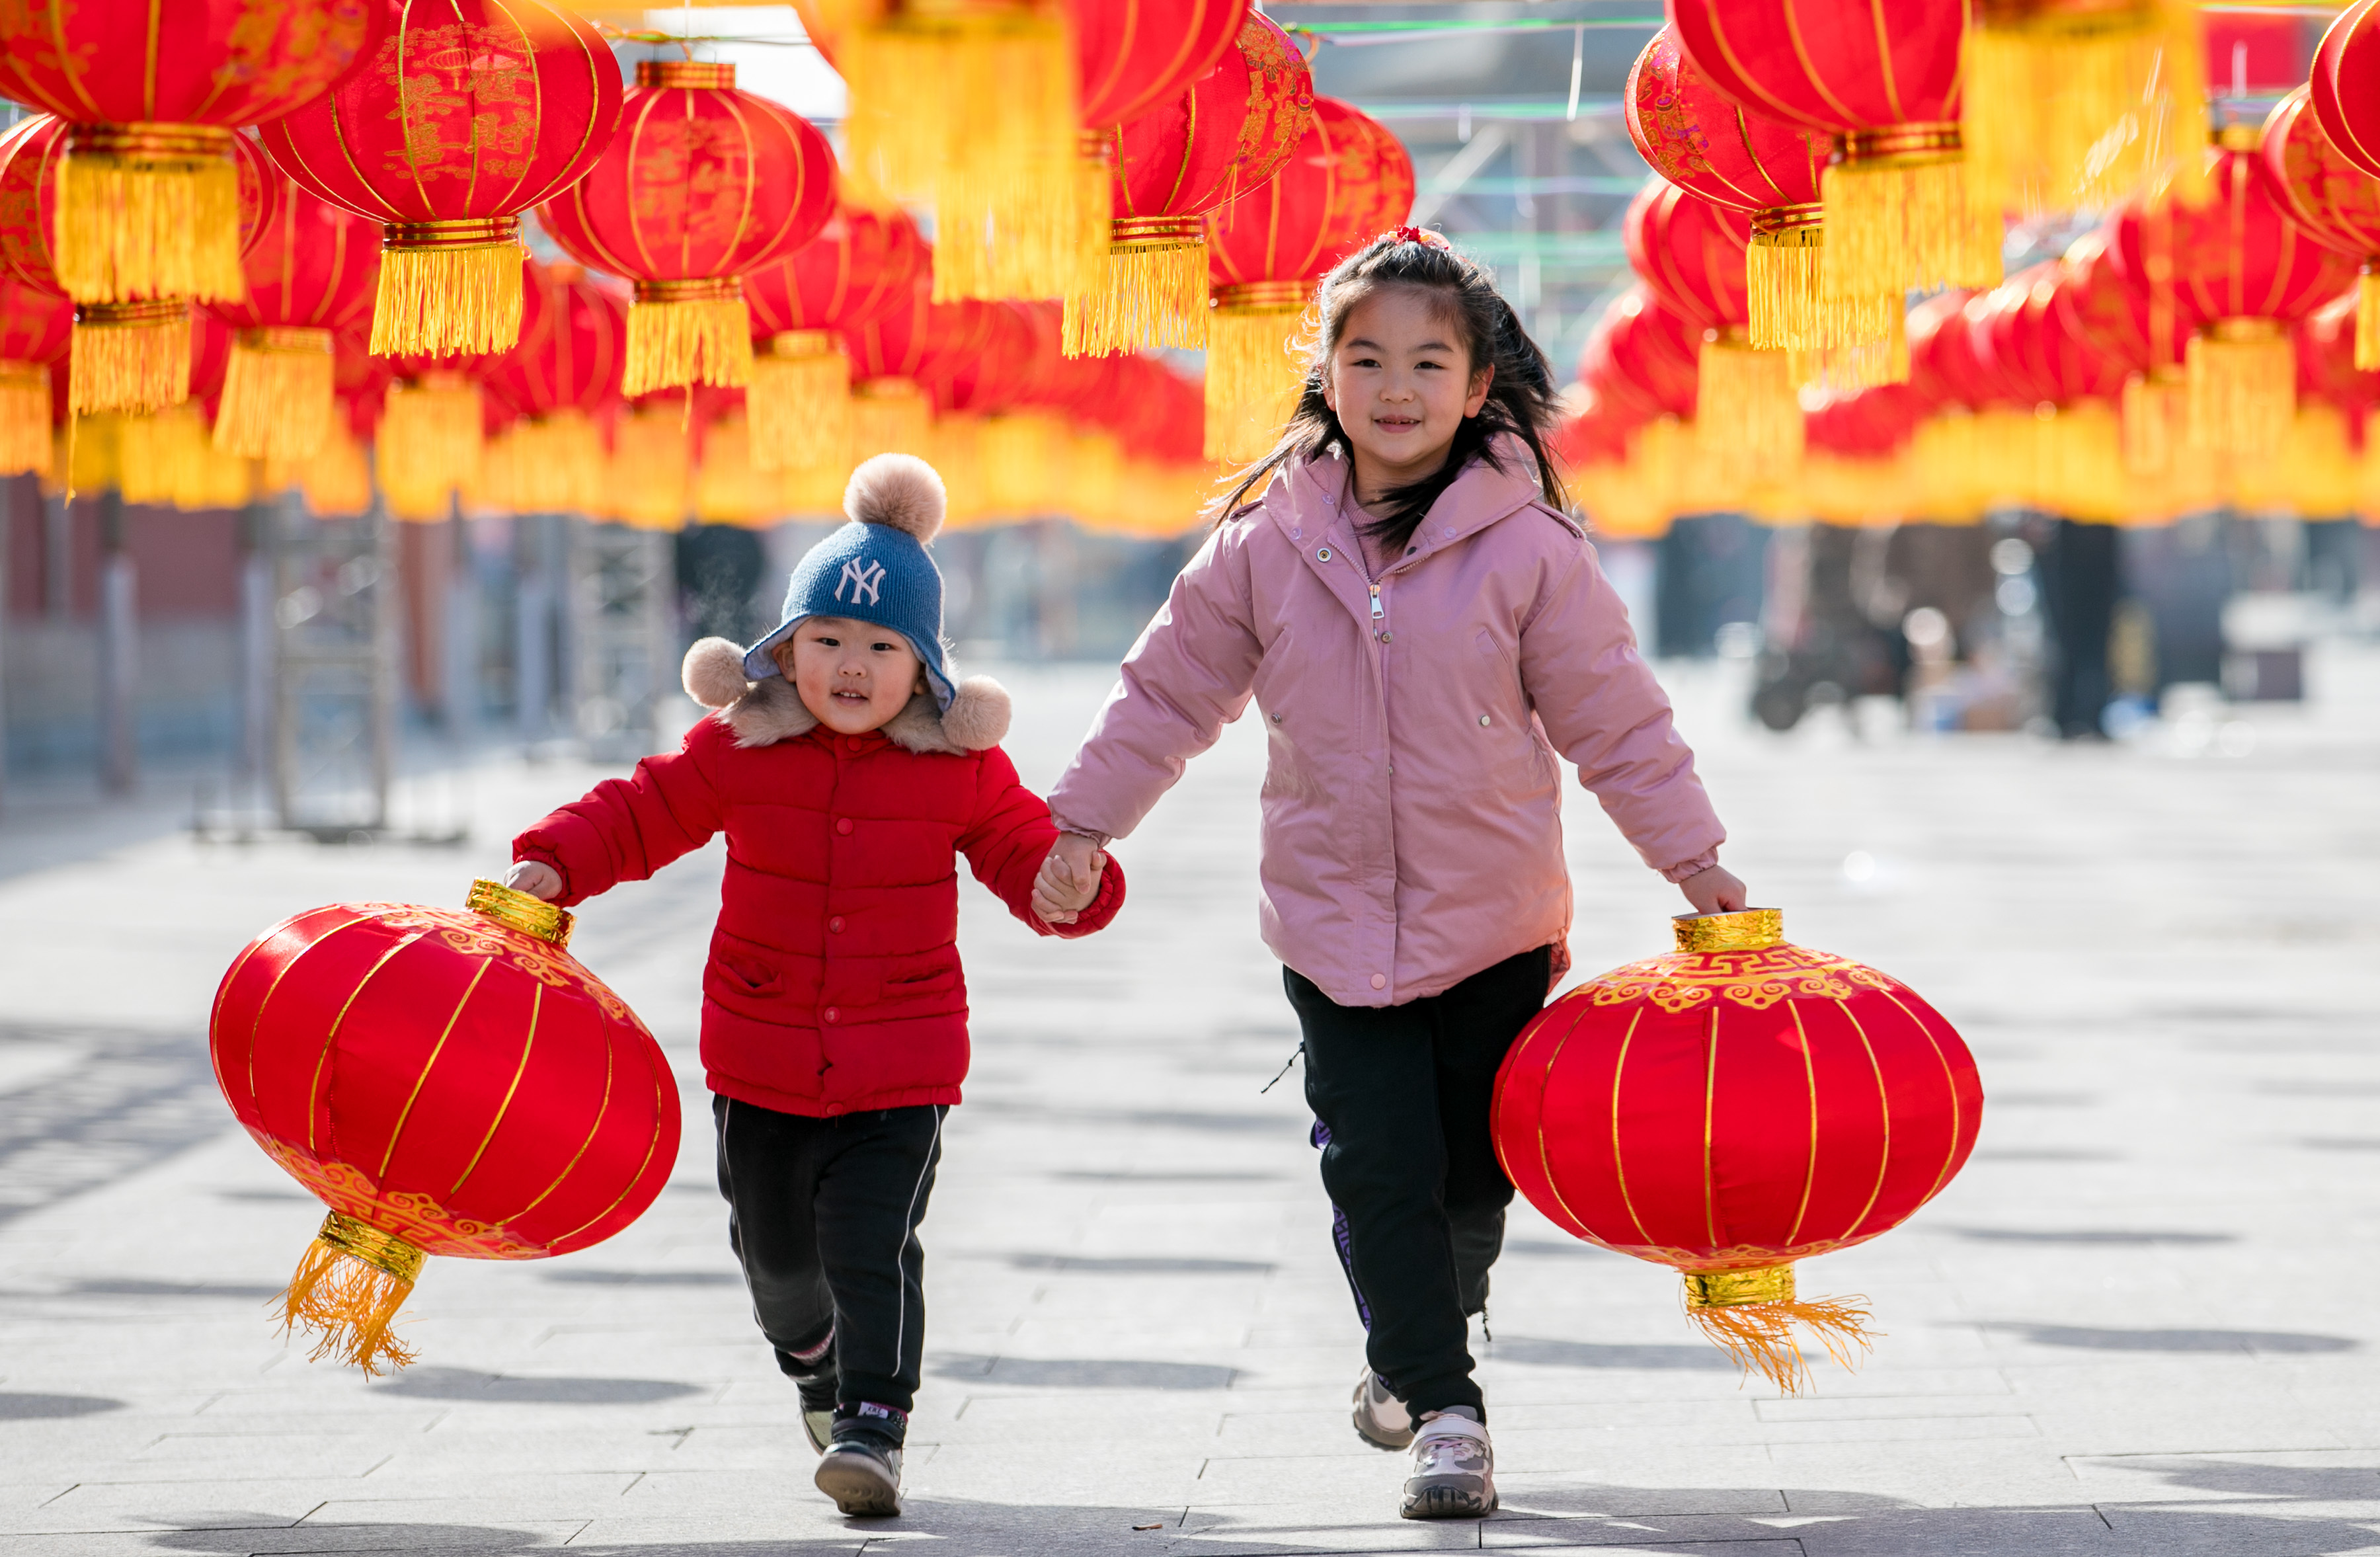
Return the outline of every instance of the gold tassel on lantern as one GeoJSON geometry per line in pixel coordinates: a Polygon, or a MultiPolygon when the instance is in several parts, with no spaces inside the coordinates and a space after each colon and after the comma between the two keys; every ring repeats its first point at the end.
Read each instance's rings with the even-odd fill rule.
{"type": "Polygon", "coordinates": [[[601,510],[608,465],[600,432],[582,411],[565,410],[516,424],[509,436],[513,467],[510,477],[510,502],[516,512],[588,514],[601,510]]]}
{"type": "Polygon", "coordinates": [[[70,347],[69,389],[70,411],[77,417],[111,411],[151,412],[185,400],[188,394],[191,335],[188,302],[179,298],[120,303],[78,304],[70,347]]]}
{"type": "Polygon", "coordinates": [[[2168,373],[2153,376],[2134,374],[2126,380],[2120,404],[2121,444],[2124,468],[2130,475],[2158,478],[2170,470],[2177,434],[2184,426],[2187,403],[2187,387],[2168,373]]]}
{"type": "Polygon", "coordinates": [[[937,417],[932,423],[930,437],[932,453],[927,457],[943,480],[946,493],[945,526],[952,529],[972,528],[987,517],[982,459],[984,420],[971,415],[956,414],[937,417]]]}
{"type": "Polygon", "coordinates": [[[1208,267],[1201,217],[1123,218],[1115,218],[1103,262],[1078,279],[1064,299],[1062,347],[1067,356],[1106,356],[1148,347],[1201,348],[1207,345],[1208,267]]]}
{"type": "Polygon", "coordinates": [[[638,282],[630,311],[622,393],[631,398],[659,390],[698,384],[741,388],[750,381],[753,360],[748,310],[736,277],[683,281],[638,282]]]}
{"type": "Polygon", "coordinates": [[[1825,239],[1821,207],[1814,204],[1777,208],[1755,213],[1746,258],[1746,277],[1749,295],[1749,344],[1756,349],[1810,349],[1828,342],[1821,304],[1820,280],[1825,239]]]}
{"type": "Polygon", "coordinates": [[[844,34],[839,61],[850,92],[845,129],[851,162],[893,194],[932,198],[937,226],[933,299],[1063,297],[1081,258],[1083,178],[1079,170],[1075,48],[1066,11],[1053,0],[978,0],[963,6],[912,0],[844,34]]]}
{"type": "Polygon", "coordinates": [[[2380,369],[2380,276],[2368,261],[2359,273],[2355,322],[2354,366],[2360,372],[2380,369]]]}
{"type": "Polygon", "coordinates": [[[2165,185],[2184,203],[2202,203],[2207,193],[2205,161],[2197,154],[2205,120],[2204,49],[2197,5],[2174,0],[1985,0],[1965,35],[1961,131],[1968,162],[1968,193],[1980,213],[1995,219],[2005,210],[2027,217],[2078,209],[2106,209],[2131,195],[2165,185]]]}
{"type": "Polygon", "coordinates": [[[450,493],[477,487],[480,477],[483,423],[478,387],[460,374],[431,372],[414,383],[391,387],[376,439],[376,466],[392,513],[400,519],[436,522],[448,517],[450,493]]]}
{"type": "Polygon", "coordinates": [[[1220,287],[1208,319],[1205,390],[1205,457],[1238,463],[1261,457],[1276,443],[1303,389],[1306,369],[1294,346],[1314,287],[1303,282],[1259,282],[1220,287]]]}
{"type": "Polygon", "coordinates": [[[930,446],[931,403],[921,387],[910,379],[889,377],[865,381],[855,388],[852,403],[852,444],[849,457],[855,464],[880,453],[896,452],[925,456],[930,446]]]}
{"type": "Polygon", "coordinates": [[[373,355],[482,355],[508,350],[517,343],[522,310],[522,273],[525,252],[519,242],[517,217],[385,225],[370,350],[373,355]]]}
{"type": "Polygon", "coordinates": [[[701,457],[693,477],[691,501],[694,517],[702,523],[757,528],[775,518],[776,504],[775,480],[762,481],[756,468],[746,417],[730,413],[703,431],[701,457]]]}
{"type": "Polygon", "coordinates": [[[79,125],[72,129],[59,175],[55,263],[59,283],[77,302],[118,302],[168,297],[235,302],[247,295],[239,253],[238,180],[231,131],[200,124],[79,125]]]}
{"type": "Polygon", "coordinates": [[[1864,388],[1906,382],[1910,372],[1905,315],[1897,298],[1878,298],[1876,322],[1864,327],[1876,333],[1856,342],[1824,346],[1789,353],[1791,375],[1795,385],[1827,393],[1847,395],[1864,388]]]}
{"type": "Polygon", "coordinates": [[[1117,126],[1079,132],[1075,176],[1075,286],[1088,286],[1104,272],[1111,240],[1117,126]]]}
{"type": "Polygon", "coordinates": [[[296,460],[310,456],[322,445],[332,420],[334,392],[333,338],[330,331],[311,328],[268,327],[239,330],[234,337],[213,436],[218,449],[242,456],[296,460]]]}
{"type": "Polygon", "coordinates": [[[1796,1295],[1793,1267],[1786,1264],[1746,1270],[1684,1273],[1684,1300],[1688,1320],[1743,1369],[1760,1373],[1786,1394],[1797,1393],[1808,1381],[1808,1368],[1794,1332],[1796,1325],[1809,1332],[1839,1365],[1851,1368],[1871,1345],[1870,1315],[1863,1297],[1803,1299],[1796,1295]]]}
{"type": "Polygon", "coordinates": [[[1831,317],[1889,298],[1897,310],[1907,292],[1948,286],[1987,287],[1999,283],[2001,228],[1997,213],[1978,213],[1969,202],[1959,127],[1954,123],[1915,123],[1843,137],[1841,159],[1826,167],[1821,183],[1826,237],[1821,282],[1825,307],[1831,317]]]}
{"type": "Polygon", "coordinates": [[[38,363],[0,359],[0,475],[30,473],[46,478],[53,468],[52,405],[50,369],[38,363]]]}
{"type": "Polygon", "coordinates": [[[1804,422],[1787,352],[1753,349],[1739,328],[1707,333],[1700,349],[1695,421],[1706,455],[1740,480],[1778,480],[1789,477],[1803,456],[1804,422]]]}
{"type": "Polygon", "coordinates": [[[2186,358],[2189,438],[2193,444],[2216,454],[2245,460],[2269,456],[2277,450],[2288,432],[2295,403],[2294,346],[2278,321],[2256,316],[2219,319],[2189,341],[2186,358]]]}
{"type": "Polygon", "coordinates": [[[747,395],[752,464],[765,471],[804,467],[846,455],[851,438],[850,365],[839,335],[827,329],[781,332],[770,339],[767,349],[754,352],[747,395]]]}
{"type": "Polygon", "coordinates": [[[613,517],[638,529],[674,530],[683,528],[690,505],[688,434],[681,410],[650,406],[637,410],[615,423],[607,510],[613,517]]]}
{"type": "Polygon", "coordinates": [[[310,456],[298,461],[266,460],[262,468],[261,491],[270,492],[298,491],[309,512],[320,518],[360,515],[370,507],[373,496],[370,458],[365,448],[354,436],[343,418],[334,418],[320,448],[310,456]]]}
{"type": "Polygon", "coordinates": [[[421,1249],[356,1219],[332,1211],[303,1257],[281,1299],[285,1331],[304,1329],[315,1338],[311,1360],[334,1357],[375,1377],[383,1368],[403,1368],[416,1354],[392,1332],[395,1318],[417,1280],[426,1258],[421,1249]]]}

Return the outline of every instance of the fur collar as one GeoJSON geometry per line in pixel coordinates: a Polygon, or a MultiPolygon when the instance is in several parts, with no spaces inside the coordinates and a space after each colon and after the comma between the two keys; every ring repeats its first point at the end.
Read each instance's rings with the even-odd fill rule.
{"type": "MultiPolygon", "coordinates": [[[[779,676],[758,682],[746,682],[741,669],[742,651],[723,639],[700,639],[688,651],[682,674],[686,691],[698,701],[713,710],[711,716],[734,730],[739,748],[765,747],[805,735],[819,723],[802,703],[793,684],[779,676]]],[[[1011,705],[1007,692],[990,677],[972,677],[959,685],[950,709],[941,711],[930,694],[918,694],[881,729],[887,739],[913,753],[958,755],[996,748],[1010,727],[1011,705]]]]}

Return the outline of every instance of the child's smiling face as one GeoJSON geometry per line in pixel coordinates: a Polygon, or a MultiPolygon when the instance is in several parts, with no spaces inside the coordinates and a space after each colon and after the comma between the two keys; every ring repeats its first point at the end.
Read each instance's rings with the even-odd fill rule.
{"type": "Polygon", "coordinates": [[[1358,473],[1369,486],[1398,486],[1432,474],[1442,465],[1463,418],[1477,414],[1488,395],[1493,368],[1473,366],[1457,311],[1439,306],[1427,292],[1414,286],[1379,286],[1348,309],[1325,375],[1324,395],[1358,457],[1358,473]]]}
{"type": "Polygon", "coordinates": [[[881,728],[926,687],[918,656],[900,632],[847,618],[815,615],[802,622],[791,638],[778,644],[771,652],[783,676],[794,684],[804,705],[827,729],[852,736],[881,728]]]}

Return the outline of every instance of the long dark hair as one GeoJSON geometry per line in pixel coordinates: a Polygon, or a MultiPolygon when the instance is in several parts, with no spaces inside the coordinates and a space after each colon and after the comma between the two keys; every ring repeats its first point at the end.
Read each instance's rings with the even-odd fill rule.
{"type": "Polygon", "coordinates": [[[1406,227],[1381,236],[1333,268],[1317,288],[1318,326],[1312,332],[1307,370],[1296,406],[1273,450],[1247,468],[1218,510],[1227,517],[1261,491],[1274,473],[1293,460],[1317,458],[1347,438],[1337,416],[1324,399],[1324,379],[1354,305],[1383,287],[1406,286],[1426,291],[1463,330],[1473,374],[1490,365],[1494,375],[1481,411],[1462,420],[1444,463],[1434,474],[1385,493],[1366,533],[1390,550],[1403,548],[1439,496],[1475,459],[1507,470],[1495,444],[1504,434],[1520,440],[1536,462],[1536,475],[1549,505],[1567,508],[1568,499],[1546,443],[1560,416],[1551,367],[1483,266],[1452,249],[1439,236],[1406,227]]]}

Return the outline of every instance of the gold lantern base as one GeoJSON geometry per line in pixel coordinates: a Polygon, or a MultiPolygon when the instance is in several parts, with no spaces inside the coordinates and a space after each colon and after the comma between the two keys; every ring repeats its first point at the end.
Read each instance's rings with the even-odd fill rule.
{"type": "Polygon", "coordinates": [[[302,1329],[316,1338],[310,1360],[333,1356],[360,1368],[368,1377],[408,1365],[417,1354],[391,1332],[396,1314],[411,1290],[426,1259],[423,1250],[359,1221],[334,1210],[306,1251],[280,1300],[285,1332],[302,1329]]]}
{"type": "Polygon", "coordinates": [[[1807,1362],[1794,1331],[1806,1330],[1840,1366],[1852,1368],[1872,1344],[1871,1315],[1864,1297],[1802,1299],[1797,1295],[1792,1264],[1701,1272],[1682,1271],[1684,1304],[1689,1321],[1748,1373],[1757,1372],[1787,1394],[1796,1394],[1810,1382],[1807,1362]]]}

